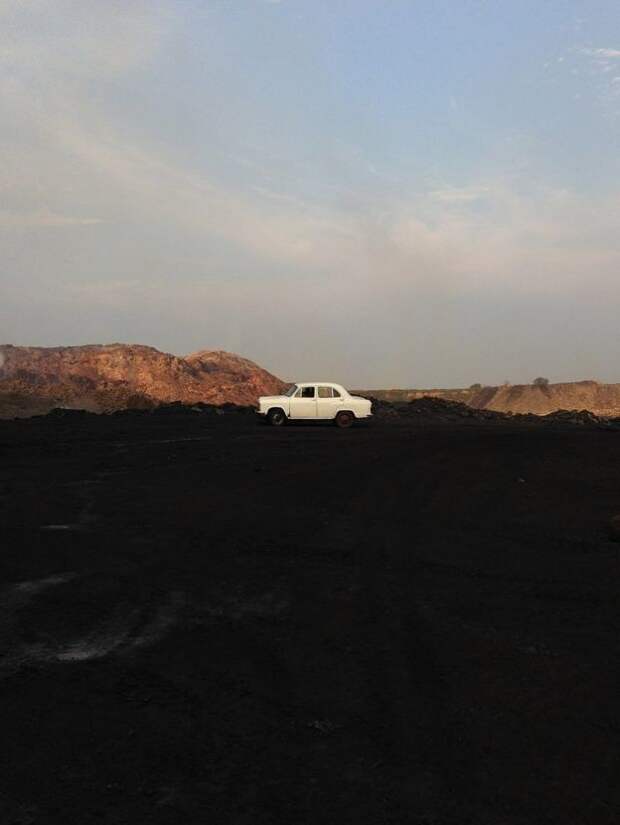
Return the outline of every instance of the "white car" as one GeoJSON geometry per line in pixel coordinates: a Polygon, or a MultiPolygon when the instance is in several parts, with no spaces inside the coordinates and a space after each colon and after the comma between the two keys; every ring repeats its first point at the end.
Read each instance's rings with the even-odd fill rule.
{"type": "Polygon", "coordinates": [[[282,426],[288,420],[334,420],[339,427],[348,427],[357,419],[368,418],[371,414],[371,402],[364,398],[351,395],[341,385],[328,382],[311,382],[293,384],[284,395],[259,397],[258,415],[266,416],[272,426],[282,426]]]}

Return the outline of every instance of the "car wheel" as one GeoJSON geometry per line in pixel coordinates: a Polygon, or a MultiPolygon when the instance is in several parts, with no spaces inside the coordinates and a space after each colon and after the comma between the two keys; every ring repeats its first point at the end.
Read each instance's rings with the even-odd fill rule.
{"type": "Polygon", "coordinates": [[[282,409],[273,409],[269,411],[268,417],[269,423],[273,426],[283,426],[286,422],[286,417],[282,409]]]}
{"type": "Polygon", "coordinates": [[[337,426],[341,428],[345,428],[349,427],[353,424],[354,418],[353,413],[343,411],[338,413],[335,420],[337,426]]]}

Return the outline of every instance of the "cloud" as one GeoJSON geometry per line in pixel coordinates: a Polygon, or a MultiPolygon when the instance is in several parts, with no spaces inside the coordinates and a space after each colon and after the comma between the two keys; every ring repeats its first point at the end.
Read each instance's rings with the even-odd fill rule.
{"type": "Polygon", "coordinates": [[[577,55],[581,55],[586,64],[579,69],[573,68],[571,73],[583,75],[584,93],[575,99],[579,99],[586,94],[596,100],[606,119],[615,122],[620,116],[620,90],[616,84],[615,77],[618,70],[618,61],[620,57],[620,49],[608,47],[582,47],[576,50],[577,55]]]}
{"type": "Polygon", "coordinates": [[[486,197],[489,190],[485,187],[470,187],[458,188],[454,187],[431,191],[429,194],[431,198],[440,202],[457,204],[474,202],[486,197]]]}
{"type": "Polygon", "coordinates": [[[104,3],[88,0],[77,3],[72,0],[31,0],[27,2],[6,1],[0,7],[2,22],[0,33],[0,65],[6,71],[23,73],[38,84],[49,85],[60,72],[64,76],[65,82],[73,78],[83,81],[91,77],[101,80],[117,77],[146,64],[158,51],[174,20],[173,6],[156,0],[132,0],[131,4],[114,0],[104,3]]]}
{"type": "Polygon", "coordinates": [[[5,210],[0,210],[0,227],[7,228],[50,227],[91,226],[103,223],[102,219],[90,217],[81,217],[58,214],[49,210],[41,209],[37,211],[27,212],[12,212],[5,210]]]}
{"type": "Polygon", "coordinates": [[[349,217],[299,202],[293,206],[284,193],[228,187],[183,164],[181,152],[169,152],[109,112],[92,90],[92,83],[117,82],[154,61],[177,26],[176,4],[149,0],[74,3],[70,0],[33,0],[27,2],[5,1],[0,7],[4,26],[0,30],[0,121],[12,124],[12,130],[0,130],[0,148],[6,161],[0,174],[4,195],[0,224],[4,228],[47,226],[80,226],[131,220],[143,225],[174,227],[181,237],[209,237],[232,244],[267,261],[291,265],[302,263],[320,268],[337,258],[336,249],[344,249],[351,229],[349,217]]]}
{"type": "Polygon", "coordinates": [[[616,59],[620,58],[620,50],[611,48],[583,48],[581,50],[583,54],[589,55],[594,57],[598,57],[608,59],[616,59]]]}
{"type": "MultiPolygon", "coordinates": [[[[592,288],[595,283],[611,285],[615,282],[615,272],[620,263],[620,244],[614,232],[614,216],[620,208],[620,196],[611,196],[594,203],[566,190],[543,188],[522,192],[516,182],[499,180],[464,190],[484,193],[484,208],[479,208],[478,198],[438,199],[435,192],[394,209],[384,224],[383,239],[377,251],[374,270],[381,273],[378,283],[399,290],[420,286],[455,296],[500,289],[521,293],[545,295],[564,290],[578,292],[592,288]]],[[[375,227],[375,237],[379,237],[380,231],[375,227]]]]}
{"type": "Polygon", "coordinates": [[[13,144],[5,149],[13,161],[4,168],[1,181],[7,195],[1,220],[3,225],[63,225],[123,220],[172,227],[182,236],[223,239],[269,261],[292,264],[303,263],[321,268],[328,262],[333,263],[333,255],[326,257],[327,248],[344,248],[351,235],[351,222],[349,216],[289,199],[284,193],[255,190],[238,190],[218,184],[205,175],[183,166],[178,157],[169,157],[163,150],[128,139],[118,127],[80,95],[48,94],[45,107],[28,96],[27,86],[18,81],[3,83],[3,112],[13,123],[21,123],[31,144],[25,152],[13,144]],[[96,206],[98,217],[74,218],[76,201],[96,206]],[[42,201],[50,205],[24,210],[20,201],[42,201]],[[11,195],[17,200],[14,209],[10,209],[11,195]]]}

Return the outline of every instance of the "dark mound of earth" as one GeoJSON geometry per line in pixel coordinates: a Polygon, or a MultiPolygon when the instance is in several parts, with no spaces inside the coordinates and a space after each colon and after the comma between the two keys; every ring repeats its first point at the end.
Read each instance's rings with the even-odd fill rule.
{"type": "Polygon", "coordinates": [[[432,396],[426,396],[406,402],[391,402],[371,397],[373,414],[380,420],[395,421],[400,419],[407,422],[430,423],[460,423],[467,422],[504,424],[537,425],[545,426],[567,424],[565,425],[594,426],[609,429],[620,428],[620,418],[610,418],[598,416],[587,410],[561,410],[543,416],[531,414],[516,414],[472,407],[464,403],[432,396]]]}

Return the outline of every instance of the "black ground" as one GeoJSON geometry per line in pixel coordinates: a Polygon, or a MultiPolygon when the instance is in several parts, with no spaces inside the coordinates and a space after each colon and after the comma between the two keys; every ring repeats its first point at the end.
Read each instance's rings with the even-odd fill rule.
{"type": "Polygon", "coordinates": [[[0,823],[215,823],[225,825],[352,823],[469,823],[473,825],[594,824],[620,822],[618,545],[609,539],[607,522],[620,508],[620,432],[594,428],[376,422],[344,431],[320,425],[270,429],[241,414],[205,415],[182,413],[52,417],[0,424],[1,585],[0,590],[0,688],[1,694],[0,823]]]}

